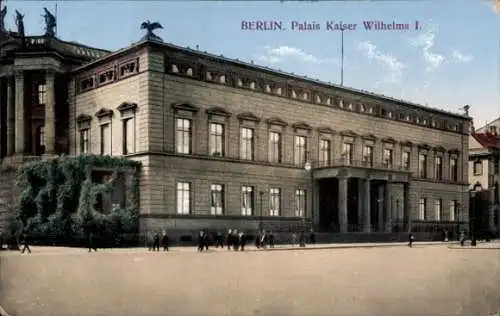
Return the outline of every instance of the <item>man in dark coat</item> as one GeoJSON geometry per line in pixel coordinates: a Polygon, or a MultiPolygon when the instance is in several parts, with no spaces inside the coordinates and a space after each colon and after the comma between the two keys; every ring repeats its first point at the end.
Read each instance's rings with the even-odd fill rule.
{"type": "Polygon", "coordinates": [[[299,245],[300,247],[304,247],[306,246],[305,233],[302,229],[299,234],[299,245]]]}
{"type": "Polygon", "coordinates": [[[239,241],[240,247],[240,251],[244,251],[245,244],[246,240],[245,238],[246,238],[245,234],[242,232],[240,232],[239,235],[239,241]]]}
{"type": "Polygon", "coordinates": [[[411,249],[413,242],[414,238],[414,234],[411,232],[409,232],[409,244],[408,244],[411,249]]]}
{"type": "Polygon", "coordinates": [[[23,248],[21,251],[21,253],[24,253],[26,249],[30,255],[31,253],[31,251],[29,245],[29,238],[27,234],[24,234],[22,238],[22,242],[23,248]]]}
{"type": "Polygon", "coordinates": [[[271,230],[269,233],[269,234],[266,235],[264,239],[266,240],[267,238],[268,242],[270,248],[274,248],[275,242],[275,236],[271,230]]]}
{"type": "Polygon", "coordinates": [[[163,233],[162,240],[163,251],[167,251],[167,253],[169,249],[168,248],[169,239],[167,234],[165,230],[163,233]]]}
{"type": "Polygon", "coordinates": [[[315,233],[313,229],[311,229],[310,232],[310,242],[311,244],[315,244],[316,242],[316,237],[315,233]]]}
{"type": "Polygon", "coordinates": [[[204,245],[204,241],[205,237],[204,235],[204,231],[200,231],[198,237],[198,251],[201,252],[203,251],[204,245]]]}
{"type": "Polygon", "coordinates": [[[217,232],[216,237],[216,248],[220,248],[218,247],[224,248],[223,241],[223,237],[221,233],[219,232],[217,232]]]}
{"type": "Polygon", "coordinates": [[[154,235],[153,240],[153,251],[159,251],[160,249],[160,237],[157,231],[154,235]]]}
{"type": "Polygon", "coordinates": [[[239,239],[238,232],[237,230],[233,230],[232,236],[231,239],[233,246],[233,250],[236,251],[239,249],[239,239]]]}
{"type": "Polygon", "coordinates": [[[88,237],[88,252],[91,252],[92,250],[97,251],[95,243],[96,243],[95,240],[94,234],[93,232],[89,232],[88,237]]]}
{"type": "Polygon", "coordinates": [[[227,249],[230,250],[233,244],[233,239],[232,230],[230,229],[229,228],[228,233],[226,237],[226,241],[227,249]]]}
{"type": "Polygon", "coordinates": [[[208,251],[210,240],[209,236],[208,231],[205,231],[204,234],[203,242],[203,246],[204,246],[206,251],[208,251]]]}

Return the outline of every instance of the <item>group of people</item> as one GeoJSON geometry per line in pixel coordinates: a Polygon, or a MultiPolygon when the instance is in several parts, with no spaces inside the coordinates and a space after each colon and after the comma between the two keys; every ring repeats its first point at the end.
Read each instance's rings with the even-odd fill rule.
{"type": "Polygon", "coordinates": [[[168,253],[169,247],[169,239],[167,234],[166,231],[163,231],[162,236],[160,241],[160,237],[159,233],[156,233],[154,234],[152,244],[150,244],[149,250],[152,251],[160,251],[160,243],[163,248],[163,251],[167,251],[168,253]]]}

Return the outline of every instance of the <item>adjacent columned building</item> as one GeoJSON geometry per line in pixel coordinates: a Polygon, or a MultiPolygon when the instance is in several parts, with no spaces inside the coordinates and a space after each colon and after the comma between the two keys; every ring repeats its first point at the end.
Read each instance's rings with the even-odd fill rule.
{"type": "Polygon", "coordinates": [[[44,37],[27,37],[22,44],[14,39],[2,46],[1,83],[1,151],[4,163],[16,163],[48,154],[85,155],[89,154],[123,156],[142,162],[140,189],[141,231],[168,229],[173,236],[193,235],[201,228],[255,230],[259,227],[285,233],[304,227],[331,232],[365,234],[415,231],[432,232],[438,227],[457,228],[468,222],[468,152],[471,117],[454,114],[366,92],[326,83],[215,55],[154,40],[145,40],[113,53],[44,37]]]}

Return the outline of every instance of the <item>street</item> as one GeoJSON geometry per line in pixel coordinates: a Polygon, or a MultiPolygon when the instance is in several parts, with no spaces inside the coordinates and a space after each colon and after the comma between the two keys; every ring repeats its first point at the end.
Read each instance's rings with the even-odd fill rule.
{"type": "Polygon", "coordinates": [[[500,311],[500,250],[451,249],[445,246],[423,246],[407,247],[372,248],[237,252],[211,249],[208,253],[197,253],[194,248],[173,248],[170,253],[154,253],[141,249],[116,249],[87,253],[86,249],[35,247],[32,255],[22,255],[17,252],[1,252],[0,304],[11,316],[132,315],[379,315],[490,315],[500,311]]]}

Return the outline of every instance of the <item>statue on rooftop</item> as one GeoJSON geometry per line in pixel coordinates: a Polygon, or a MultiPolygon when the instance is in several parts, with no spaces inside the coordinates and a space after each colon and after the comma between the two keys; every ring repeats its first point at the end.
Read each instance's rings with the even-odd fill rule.
{"type": "Polygon", "coordinates": [[[5,25],[5,19],[7,12],[7,6],[4,6],[1,11],[0,14],[0,33],[2,33],[6,32],[5,25]]]}
{"type": "Polygon", "coordinates": [[[24,25],[24,20],[23,22],[24,17],[25,16],[18,11],[17,9],[15,12],[16,14],[15,19],[15,23],[17,27],[18,33],[18,35],[22,38],[24,38],[25,34],[24,25]]]}
{"type": "Polygon", "coordinates": [[[145,29],[147,32],[145,36],[144,36],[142,40],[148,40],[163,41],[160,37],[153,33],[154,30],[159,29],[163,29],[163,26],[158,22],[152,22],[148,20],[141,24],[141,29],[145,29]]]}
{"type": "Polygon", "coordinates": [[[46,8],[44,6],[43,10],[44,9],[45,14],[41,16],[43,16],[45,20],[45,36],[52,37],[56,36],[55,35],[55,31],[56,25],[57,25],[55,16],[46,8]]]}

